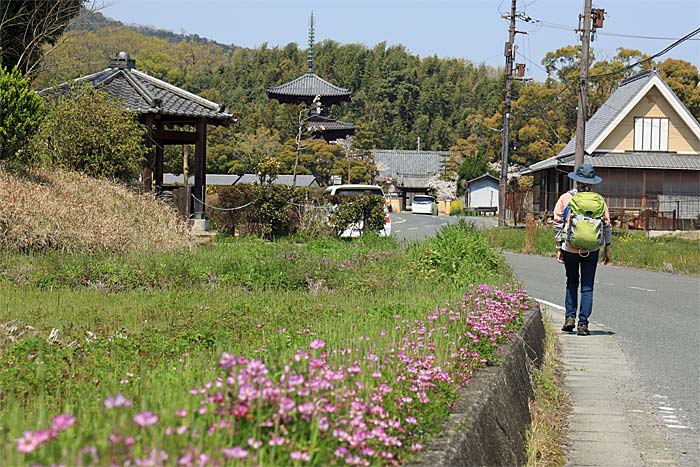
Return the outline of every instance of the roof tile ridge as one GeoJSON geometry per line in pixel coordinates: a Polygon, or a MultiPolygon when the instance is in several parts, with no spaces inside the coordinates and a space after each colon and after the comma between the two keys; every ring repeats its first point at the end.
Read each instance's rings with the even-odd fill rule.
{"type": "Polygon", "coordinates": [[[138,81],[138,80],[131,76],[132,70],[123,69],[119,69],[117,74],[115,74],[114,77],[118,74],[121,73],[124,77],[140,95],[144,98],[151,108],[158,108],[162,107],[162,102],[160,105],[156,103],[157,98],[156,98],[146,89],[138,81]]]}
{"type": "Polygon", "coordinates": [[[195,94],[187,91],[150,75],[137,69],[133,69],[130,71],[138,76],[154,83],[184,98],[193,100],[201,105],[215,111],[219,111],[220,105],[195,94]]]}
{"type": "Polygon", "coordinates": [[[69,81],[65,81],[42,89],[37,91],[37,94],[41,95],[46,92],[59,89],[64,87],[68,87],[69,83],[75,83],[85,81],[89,81],[90,78],[112,71],[115,71],[112,75],[109,75],[107,79],[100,81],[103,82],[113,76],[117,71],[112,68],[106,68],[104,69],[85,76],[79,77],[69,81]]]}
{"type": "Polygon", "coordinates": [[[657,70],[654,68],[645,70],[629,77],[622,80],[619,85],[618,88],[626,85],[637,80],[644,78],[649,76],[658,75],[657,70]]]}
{"type": "Polygon", "coordinates": [[[342,90],[347,93],[350,94],[352,93],[350,89],[341,87],[331,83],[322,78],[315,73],[313,73],[314,76],[324,83],[327,84],[332,87],[337,89],[342,90]]]}

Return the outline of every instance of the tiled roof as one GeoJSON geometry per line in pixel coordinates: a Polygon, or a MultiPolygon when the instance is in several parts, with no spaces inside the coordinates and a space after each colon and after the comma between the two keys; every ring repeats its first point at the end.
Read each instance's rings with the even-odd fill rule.
{"type": "Polygon", "coordinates": [[[449,156],[449,151],[427,151],[405,150],[388,150],[374,149],[372,153],[379,172],[379,178],[389,177],[396,178],[400,176],[417,178],[414,182],[418,182],[419,178],[431,176],[442,169],[445,161],[449,156]]]}
{"type": "MultiPolygon", "coordinates": [[[[128,54],[124,54],[126,60],[114,59],[110,68],[77,79],[73,82],[87,82],[108,92],[112,97],[124,101],[130,110],[141,113],[151,113],[163,115],[194,117],[206,117],[211,120],[227,121],[232,119],[232,115],[225,112],[224,106],[208,100],[170,84],[149,75],[134,68],[135,62],[128,58],[128,54]]],[[[66,82],[57,86],[39,91],[40,95],[49,98],[53,98],[69,94],[72,82],[66,82]]]]}
{"type": "MultiPolygon", "coordinates": [[[[213,185],[224,186],[236,184],[240,176],[233,174],[206,174],[206,185],[213,185]]],[[[178,175],[170,173],[163,173],[163,185],[167,186],[172,185],[183,185],[184,178],[182,174],[178,175]]],[[[193,186],[194,184],[194,176],[191,174],[188,178],[188,185],[193,186]]]]}
{"type": "MultiPolygon", "coordinates": [[[[296,179],[296,186],[318,186],[315,176],[306,174],[297,174],[296,179]]],[[[285,185],[293,185],[294,176],[290,174],[285,174],[281,175],[278,175],[270,184],[285,185]]],[[[260,183],[259,177],[255,174],[243,174],[236,183],[238,184],[245,183],[260,183]]]]}
{"type": "MultiPolygon", "coordinates": [[[[584,147],[588,148],[608,127],[623,110],[627,105],[644,87],[656,74],[652,69],[648,71],[641,73],[623,81],[620,85],[591,118],[586,122],[585,141],[584,147]]],[[[556,157],[560,157],[575,153],[576,138],[575,135],[559,153],[556,157]]]]}
{"type": "MultiPolygon", "coordinates": [[[[242,183],[259,183],[259,177],[255,174],[246,174],[242,175],[228,174],[206,174],[206,185],[210,185],[227,186],[242,183]]],[[[183,174],[177,175],[170,173],[165,173],[163,176],[163,185],[167,186],[178,185],[183,185],[183,174]]],[[[313,175],[303,174],[297,174],[296,186],[318,186],[316,179],[313,175]]],[[[277,184],[292,185],[293,181],[293,175],[283,174],[272,181],[272,184],[277,184]]],[[[188,178],[188,183],[190,186],[194,185],[194,176],[190,175],[188,178]]]]}
{"type": "MultiPolygon", "coordinates": [[[[584,163],[591,163],[594,167],[609,168],[640,168],[686,170],[700,170],[700,155],[662,152],[641,152],[607,153],[596,153],[584,156],[584,163]]],[[[574,154],[558,158],[554,157],[529,166],[528,173],[559,166],[573,167],[575,159],[574,154]]]]}
{"type": "Polygon", "coordinates": [[[328,82],[312,72],[307,72],[301,76],[287,83],[267,89],[268,97],[276,99],[281,102],[299,102],[303,101],[310,103],[316,95],[320,96],[322,103],[328,105],[344,101],[351,101],[351,92],[347,89],[336,86],[328,82]]]}
{"type": "Polygon", "coordinates": [[[467,181],[467,185],[485,178],[487,179],[491,179],[497,182],[498,184],[499,180],[499,179],[488,173],[485,173],[485,174],[467,181]]]}
{"type": "Polygon", "coordinates": [[[306,124],[310,132],[319,132],[337,130],[354,130],[354,124],[340,121],[319,115],[313,115],[307,119],[306,124]]]}

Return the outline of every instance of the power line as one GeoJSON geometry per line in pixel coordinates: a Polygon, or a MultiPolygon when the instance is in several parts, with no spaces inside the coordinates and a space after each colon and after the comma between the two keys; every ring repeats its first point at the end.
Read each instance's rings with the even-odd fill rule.
{"type": "MultiPolygon", "coordinates": [[[[666,37],[654,36],[648,36],[627,34],[610,32],[603,32],[597,31],[596,34],[599,35],[613,36],[617,37],[634,38],[640,39],[661,40],[679,40],[679,38],[666,37]]],[[[700,38],[695,38],[693,39],[687,39],[689,40],[700,41],[700,38]]]]}
{"type": "MultiPolygon", "coordinates": [[[[523,15],[519,17],[522,21],[536,24],[541,27],[552,29],[567,30],[567,31],[576,32],[576,28],[574,27],[532,18],[528,16],[523,15]]],[[[640,35],[610,32],[596,31],[595,35],[601,35],[619,37],[643,39],[656,40],[671,40],[676,41],[680,38],[657,36],[640,35]]],[[[700,38],[695,39],[689,39],[692,40],[700,40],[700,38]]]]}
{"type": "Polygon", "coordinates": [[[591,76],[590,75],[589,79],[596,79],[602,77],[614,75],[621,73],[641,64],[652,60],[666,53],[677,46],[683,42],[700,33],[700,28],[696,29],[697,30],[692,31],[685,36],[677,40],[661,51],[649,57],[627,66],[618,70],[600,74],[591,76]]]}

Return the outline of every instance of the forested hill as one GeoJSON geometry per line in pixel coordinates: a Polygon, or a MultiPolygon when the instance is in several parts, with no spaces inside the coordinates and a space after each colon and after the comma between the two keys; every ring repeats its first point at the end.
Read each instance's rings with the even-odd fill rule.
{"type": "MultiPolygon", "coordinates": [[[[363,148],[415,149],[418,136],[423,149],[443,150],[452,148],[464,157],[481,157],[496,161],[500,153],[500,111],[503,94],[503,71],[463,59],[416,56],[400,45],[377,44],[371,48],[360,44],[342,44],[326,39],[314,46],[314,71],[326,80],[353,91],[352,102],[332,107],[333,116],[357,125],[356,145],[363,148]]],[[[269,133],[267,139],[282,145],[294,137],[298,127],[298,109],[268,99],[264,89],[295,79],[306,70],[306,50],[293,43],[280,47],[239,48],[214,42],[195,35],[183,35],[141,27],[127,26],[98,14],[90,14],[74,21],[58,47],[46,56],[41,71],[34,81],[34,88],[41,88],[103,69],[120,50],[128,51],[135,60],[138,69],[226,106],[239,122],[224,135],[211,132],[211,163],[221,160],[228,164],[237,152],[230,141],[256,141],[251,136],[263,129],[269,133]]],[[[541,63],[551,74],[545,82],[515,83],[511,116],[511,161],[527,164],[555,155],[571,137],[576,119],[576,89],[580,46],[564,46],[544,56],[541,63]]],[[[591,73],[610,76],[593,82],[589,99],[589,115],[596,111],[624,77],[641,70],[639,66],[625,71],[626,66],[646,57],[637,50],[620,49],[618,55],[609,60],[593,62],[591,73]]],[[[700,115],[700,94],[697,68],[688,62],[668,59],[661,63],[645,62],[644,67],[657,66],[674,90],[696,116],[700,115]]],[[[299,29],[298,35],[303,38],[306,31],[299,29]]],[[[224,163],[219,169],[229,171],[224,163]]]]}
{"type": "Polygon", "coordinates": [[[142,25],[127,25],[117,20],[106,17],[99,12],[81,8],[80,15],[73,20],[66,29],[67,32],[76,32],[80,31],[87,32],[94,32],[103,28],[121,28],[126,27],[144,35],[164,39],[171,43],[186,42],[193,42],[203,44],[221,45],[224,49],[233,51],[239,47],[232,45],[227,45],[202,37],[197,34],[193,34],[177,33],[170,31],[142,25]]]}

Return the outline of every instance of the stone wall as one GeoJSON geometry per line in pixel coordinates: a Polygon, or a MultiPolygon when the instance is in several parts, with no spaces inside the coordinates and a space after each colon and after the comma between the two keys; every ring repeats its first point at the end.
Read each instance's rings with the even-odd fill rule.
{"type": "Polygon", "coordinates": [[[525,324],[502,351],[502,365],[481,369],[469,383],[459,391],[458,398],[443,428],[443,433],[431,441],[419,459],[409,465],[413,467],[458,466],[507,466],[524,465],[526,461],[525,451],[526,435],[530,422],[529,401],[535,397],[530,374],[532,364],[539,366],[544,356],[545,333],[539,307],[529,310],[525,318],[525,324]]]}

